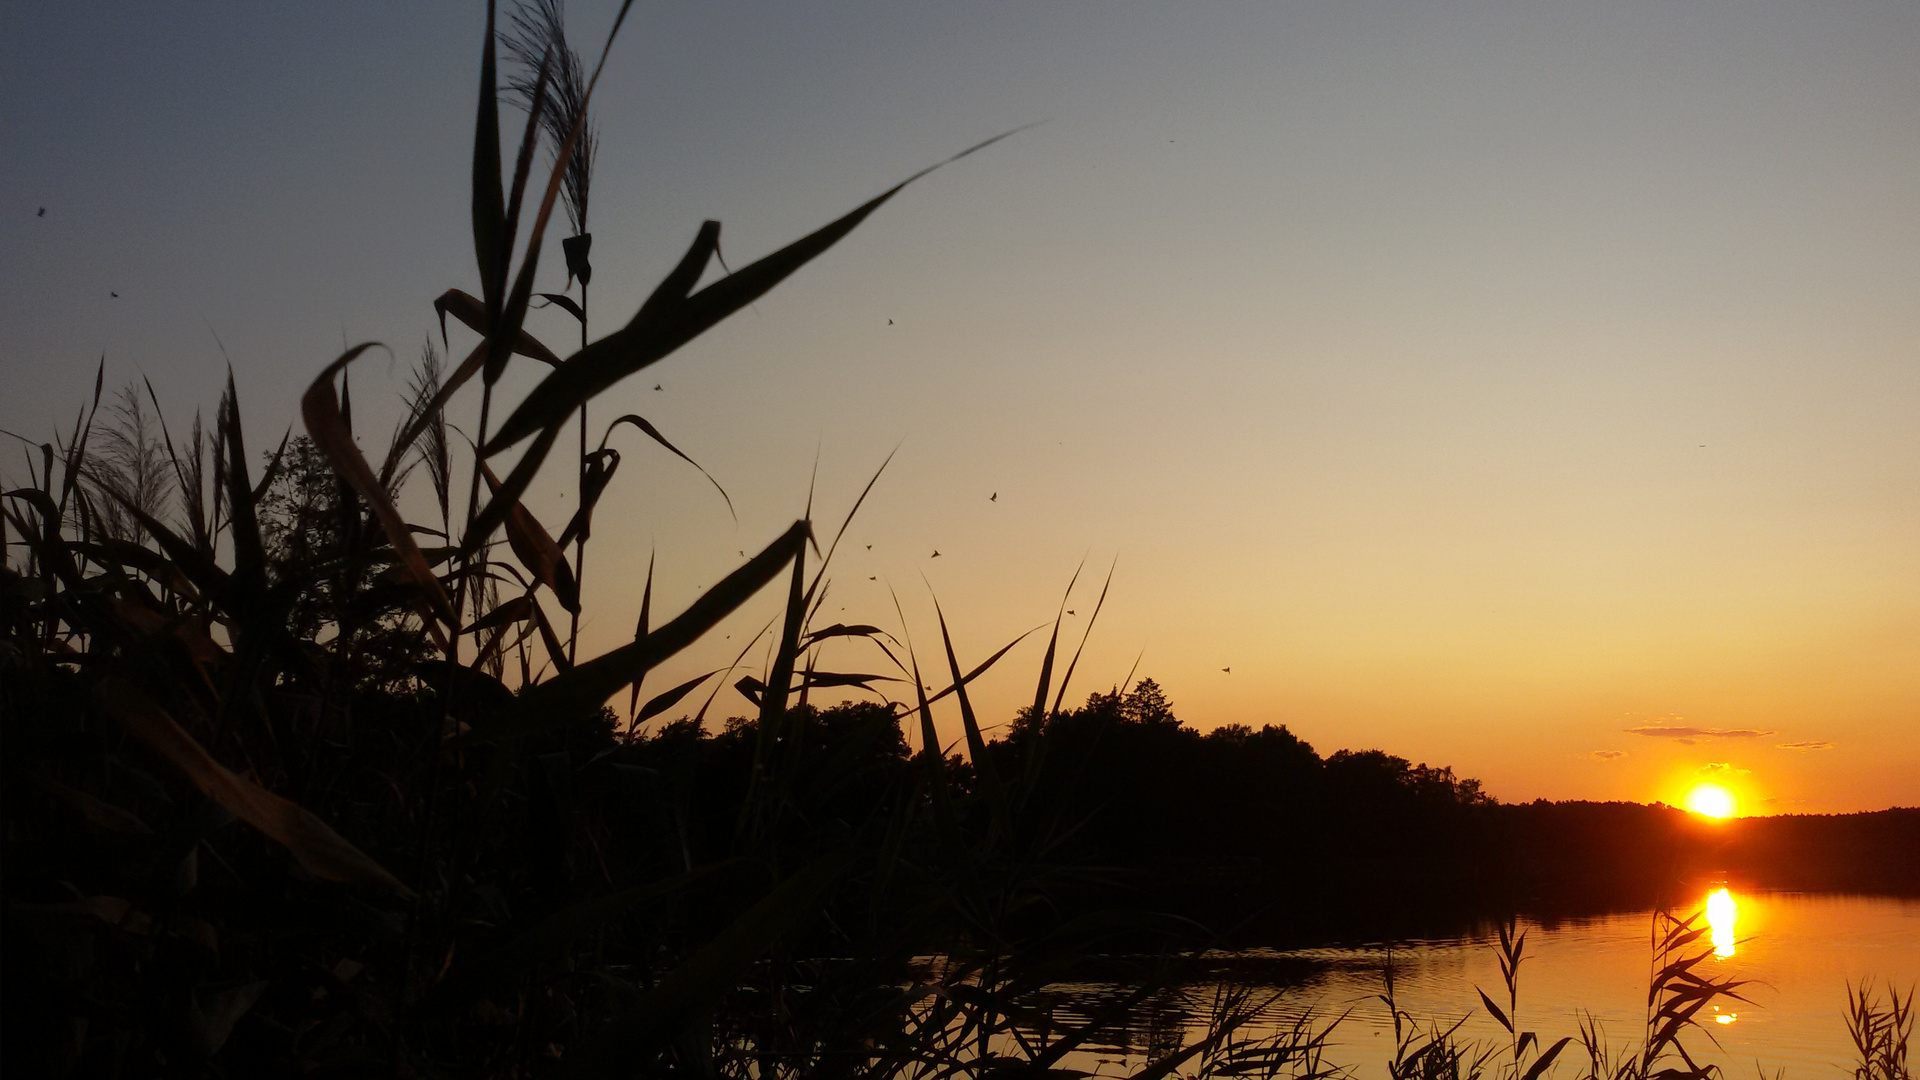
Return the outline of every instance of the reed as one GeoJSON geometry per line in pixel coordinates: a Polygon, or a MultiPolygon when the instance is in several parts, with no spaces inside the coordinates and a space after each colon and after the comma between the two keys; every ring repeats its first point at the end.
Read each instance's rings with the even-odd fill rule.
{"type": "MultiPolygon", "coordinates": [[[[851,232],[924,170],[807,237],[695,289],[718,248],[719,223],[704,223],[684,258],[622,328],[563,356],[525,328],[545,233],[560,197],[583,233],[593,140],[588,113],[598,74],[566,48],[556,3],[521,12],[526,120],[510,169],[501,158],[494,13],[483,41],[470,201],[477,287],[445,291],[433,305],[474,335],[464,361],[444,366],[430,343],[408,384],[403,418],[375,460],[362,455],[347,373],[369,343],[326,363],[300,400],[304,434],[252,445],[231,379],[211,424],[180,444],[167,434],[153,393],[105,396],[105,366],[71,434],[28,450],[27,476],[0,505],[7,864],[7,1058],[24,1075],[375,1073],[395,1075],[940,1075],[1049,1070],[1099,1029],[1026,1032],[1031,1003],[1075,959],[1132,929],[1128,919],[1049,907],[1065,868],[1050,853],[1065,824],[1029,810],[1030,782],[952,756],[935,736],[934,707],[959,709],[970,748],[984,740],[966,688],[1012,647],[965,668],[941,624],[946,689],[926,691],[918,655],[873,625],[818,624],[833,557],[858,501],[830,539],[800,519],[675,617],[657,622],[646,599],[633,641],[595,657],[578,656],[579,577],[597,506],[621,459],[608,440],[627,426],[692,462],[646,417],[620,416],[579,459],[579,511],[556,536],[526,505],[540,468],[589,401],[747,305],[851,232]],[[735,683],[759,714],[708,737],[695,719],[647,727],[721,674],[646,689],[649,674],[768,588],[785,595],[768,668],[735,683]],[[808,695],[912,679],[909,701],[821,711],[808,695]],[[825,654],[864,641],[899,674],[838,670],[825,654]],[[518,403],[494,400],[510,364],[544,365],[545,377],[518,403]],[[449,437],[453,409],[478,412],[470,450],[449,437]],[[729,754],[748,781],[738,790],[702,770],[729,754]],[[918,725],[920,751],[907,753],[901,722],[918,725]],[[624,731],[604,703],[629,698],[624,731]],[[423,477],[431,498],[402,498],[423,477]]],[[[1148,1073],[1234,1046],[1237,1018],[1148,1073]]],[[[1056,619],[1035,701],[1066,692],[1051,665],[1061,629],[1056,619]]]]}
{"type": "Polygon", "coordinates": [[[1849,1036],[1857,1056],[1853,1072],[1854,1080],[1910,1080],[1908,1050],[1913,1028],[1913,987],[1903,999],[1896,986],[1889,984],[1881,991],[1876,991],[1870,981],[1864,980],[1858,985],[1849,984],[1845,1018],[1849,1036]]]}

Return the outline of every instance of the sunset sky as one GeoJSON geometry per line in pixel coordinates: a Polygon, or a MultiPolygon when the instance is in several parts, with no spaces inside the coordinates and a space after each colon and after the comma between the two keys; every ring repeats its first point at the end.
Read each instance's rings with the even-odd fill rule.
{"type": "MultiPolygon", "coordinates": [[[[1375,747],[1481,778],[1497,798],[1681,799],[1701,779],[1725,784],[1746,813],[1851,811],[1920,803],[1920,4],[1894,3],[636,4],[597,97],[601,144],[592,208],[596,332],[620,326],[710,217],[735,268],[830,220],[923,166],[1004,129],[1045,122],[922,181],[753,308],[593,403],[597,418],[641,411],[728,488],[738,524],[699,474],[621,434],[626,464],[597,521],[587,571],[590,652],[630,636],[649,553],[658,553],[657,611],[670,616],[803,512],[817,459],[816,511],[828,536],[879,463],[899,447],[838,557],[832,617],[896,627],[891,585],[925,665],[941,669],[935,595],[967,665],[1046,619],[1084,556],[1068,623],[1077,642],[1110,564],[1114,583],[1070,696],[1117,684],[1138,661],[1193,727],[1283,722],[1322,751],[1375,747]]],[[[397,408],[372,404],[437,332],[430,301],[449,286],[476,290],[467,200],[481,5],[12,4],[0,12],[0,427],[40,440],[71,424],[104,352],[110,384],[151,377],[177,432],[217,398],[230,356],[254,444],[277,442],[310,378],[346,341],[392,345],[353,369],[356,408],[377,448],[397,408]]],[[[1042,640],[1031,639],[981,683],[982,713],[1003,722],[1032,690],[1042,640]]],[[[725,664],[775,610],[768,597],[649,686],[725,664]]],[[[618,3],[572,0],[575,45],[595,53],[618,3]]],[[[531,505],[558,531],[572,487],[557,477],[531,505]]],[[[847,645],[830,665],[883,672],[877,653],[847,645]]],[[[544,312],[533,327],[559,348],[571,325],[544,312]]],[[[18,483],[24,460],[10,439],[0,469],[18,483]]],[[[719,716],[749,707],[725,690],[719,716]]]]}

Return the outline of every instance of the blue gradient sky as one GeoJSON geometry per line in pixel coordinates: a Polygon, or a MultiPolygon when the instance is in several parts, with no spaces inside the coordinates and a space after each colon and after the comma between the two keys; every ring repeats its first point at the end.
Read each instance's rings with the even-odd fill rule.
{"type": "MultiPolygon", "coordinates": [[[[1920,6],[1909,3],[1049,5],[638,5],[603,81],[594,204],[596,325],[622,322],[709,216],[734,266],[813,228],[928,162],[1018,123],[1048,123],[928,178],[750,311],[596,403],[596,415],[641,410],[721,479],[741,510],[737,527],[699,476],[633,444],[590,554],[591,642],[605,648],[629,634],[648,551],[659,552],[661,607],[672,612],[801,512],[817,454],[823,516],[836,519],[888,451],[901,451],[854,528],[838,594],[847,618],[892,622],[891,582],[931,658],[929,585],[944,603],[963,653],[977,658],[1046,617],[1082,555],[1119,571],[1079,676],[1083,692],[1121,679],[1139,654],[1190,724],[1286,722],[1321,749],[1376,746],[1483,777],[1497,797],[1677,798],[1695,776],[1731,777],[1750,809],[1852,810],[1920,799],[1920,6]]],[[[215,400],[230,355],[257,443],[293,421],[297,393],[345,339],[391,342],[400,360],[358,366],[355,393],[400,381],[445,287],[474,287],[465,193],[481,12],[477,4],[14,4],[0,16],[0,427],[44,438],[81,403],[103,352],[111,381],[150,375],[176,421],[215,400]]],[[[983,693],[994,716],[1029,694],[1038,647],[1013,654],[983,693]]],[[[573,2],[577,39],[596,45],[617,4],[573,2]]],[[[711,648],[729,655],[768,615],[756,609],[711,648]]],[[[559,483],[535,507],[556,525],[569,510],[559,483]]]]}

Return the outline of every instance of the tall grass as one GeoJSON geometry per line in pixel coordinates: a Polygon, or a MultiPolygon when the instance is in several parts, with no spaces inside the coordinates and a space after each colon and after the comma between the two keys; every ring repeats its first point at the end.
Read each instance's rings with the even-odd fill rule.
{"type": "MultiPolygon", "coordinates": [[[[1131,928],[1123,918],[1056,911],[1047,898],[1070,873],[1052,854],[1065,824],[1027,806],[1038,759],[1005,778],[986,765],[967,685],[1008,653],[964,666],[942,627],[943,691],[916,654],[873,626],[818,623],[834,553],[858,502],[831,535],[800,519],[671,619],[651,611],[651,580],[633,641],[594,657],[578,655],[581,572],[596,509],[620,460],[607,438],[623,425],[686,457],[645,417],[622,415],[578,461],[579,511],[556,535],[525,503],[562,434],[593,399],[739,310],[839,241],[924,170],[801,240],[696,289],[718,249],[719,223],[705,222],[677,266],[615,332],[583,343],[565,356],[526,329],[546,231],[561,195],[584,235],[590,104],[599,73],[566,49],[556,4],[521,13],[527,119],[510,166],[501,153],[494,15],[489,7],[476,110],[471,211],[476,286],[444,291],[433,306],[474,335],[457,365],[426,349],[381,456],[364,457],[346,378],[365,343],[326,363],[301,398],[303,436],[252,444],[231,378],[211,422],[177,442],[136,392],[104,398],[104,370],[72,433],[38,448],[0,507],[0,619],[4,619],[8,1068],[23,1075],[382,1074],[946,1075],[1053,1069],[1092,1029],[1032,1035],[1015,1021],[1069,962],[1131,928]],[[648,676],[767,589],[784,598],[768,668],[737,683],[758,711],[725,739],[749,759],[745,790],[724,793],[729,826],[709,828],[700,759],[722,741],[645,728],[717,676],[648,689],[648,676]],[[829,667],[827,648],[864,640],[916,687],[911,700],[873,712],[821,712],[807,697],[829,687],[881,687],[883,676],[829,667]],[[934,708],[958,708],[976,764],[950,757],[936,735],[934,708]],[[520,401],[495,400],[512,364],[546,369],[520,401]],[[449,436],[452,409],[477,414],[470,452],[449,436]],[[622,695],[632,703],[624,731],[605,704],[622,695]],[[917,726],[919,753],[906,753],[901,720],[917,726]],[[424,477],[431,498],[401,498],[424,477]]],[[[1218,1032],[1149,1071],[1222,1051],[1241,1022],[1228,1001],[1218,1032]]],[[[1057,619],[1034,697],[1059,703],[1057,619]]],[[[585,286],[584,243],[569,267],[585,286]]]]}
{"type": "Polygon", "coordinates": [[[1913,987],[1903,999],[1896,986],[1888,983],[1883,992],[1876,992],[1867,980],[1857,985],[1849,985],[1846,1018],[1848,1035],[1858,1057],[1853,1073],[1855,1080],[1909,1080],[1908,1051],[1913,1029],[1913,987]]]}

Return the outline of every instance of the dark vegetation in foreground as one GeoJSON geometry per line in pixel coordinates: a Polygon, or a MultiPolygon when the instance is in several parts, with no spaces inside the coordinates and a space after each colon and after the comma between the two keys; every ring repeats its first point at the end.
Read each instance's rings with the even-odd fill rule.
{"type": "MultiPolygon", "coordinates": [[[[1370,753],[1319,758],[1281,732],[1184,732],[1148,685],[1063,709],[1077,654],[1052,626],[1026,717],[989,746],[966,689],[1009,650],[963,664],[944,633],[932,661],[873,626],[818,625],[838,527],[799,520],[670,620],[643,601],[633,642],[595,657],[576,651],[594,510],[620,466],[615,434],[685,456],[642,416],[589,425],[589,402],[754,300],[852,231],[904,183],[803,239],[696,290],[719,246],[713,221],[622,329],[588,336],[591,70],[567,48],[555,3],[520,9],[510,39],[523,69],[508,82],[529,113],[510,172],[503,170],[492,9],[481,67],[470,209],[480,296],[449,289],[434,304],[478,339],[458,366],[422,355],[399,427],[382,440],[355,429],[345,372],[364,344],[326,365],[301,399],[304,437],[250,444],[231,379],[211,423],[169,430],[151,387],[107,397],[102,377],[69,434],[28,448],[26,476],[0,496],[0,880],[5,1067],[15,1076],[311,1076],[1058,1077],[1072,1054],[1130,1017],[1177,972],[1178,950],[1209,942],[1151,887],[1193,858],[1227,873],[1258,850],[1272,879],[1306,895],[1327,878],[1315,859],[1391,862],[1419,842],[1419,873],[1448,858],[1493,859],[1499,837],[1475,824],[1502,811],[1450,776],[1370,753]],[[709,736],[698,721],[660,724],[716,675],[643,691],[648,675],[767,589],[784,598],[764,670],[741,682],[755,712],[709,736]],[[582,347],[563,359],[525,328],[546,227],[564,196],[568,292],[538,295],[577,321],[582,347]],[[1085,1018],[1055,1020],[1046,992],[1091,955],[1139,957],[1085,1018]],[[892,684],[829,664],[856,647],[892,661],[913,701],[818,709],[810,694],[892,684]],[[554,534],[521,501],[552,459],[580,510],[554,534]],[[1202,782],[1245,798],[1193,832],[1195,807],[1157,801],[1202,782]],[[510,362],[549,367],[532,391],[509,409],[493,389],[510,362]],[[937,744],[935,712],[958,713],[966,754],[937,744]],[[1249,834],[1278,798],[1298,833],[1249,834]],[[1182,779],[1146,774],[1149,750],[1181,763],[1182,779]],[[466,444],[447,420],[453,408],[478,419],[466,444]]],[[[1324,1027],[1249,1036],[1257,1001],[1225,991],[1202,1031],[1163,1045],[1135,1075],[1328,1077],[1324,1027]]],[[[1591,1058],[1595,1080],[1706,1077],[1678,1044],[1698,1003],[1735,989],[1685,977],[1689,924],[1669,919],[1646,1032],[1632,1052],[1591,1058]]],[[[1499,1062],[1407,1021],[1392,1064],[1398,1077],[1537,1079],[1562,1050],[1519,1035],[1499,1062]]]]}

